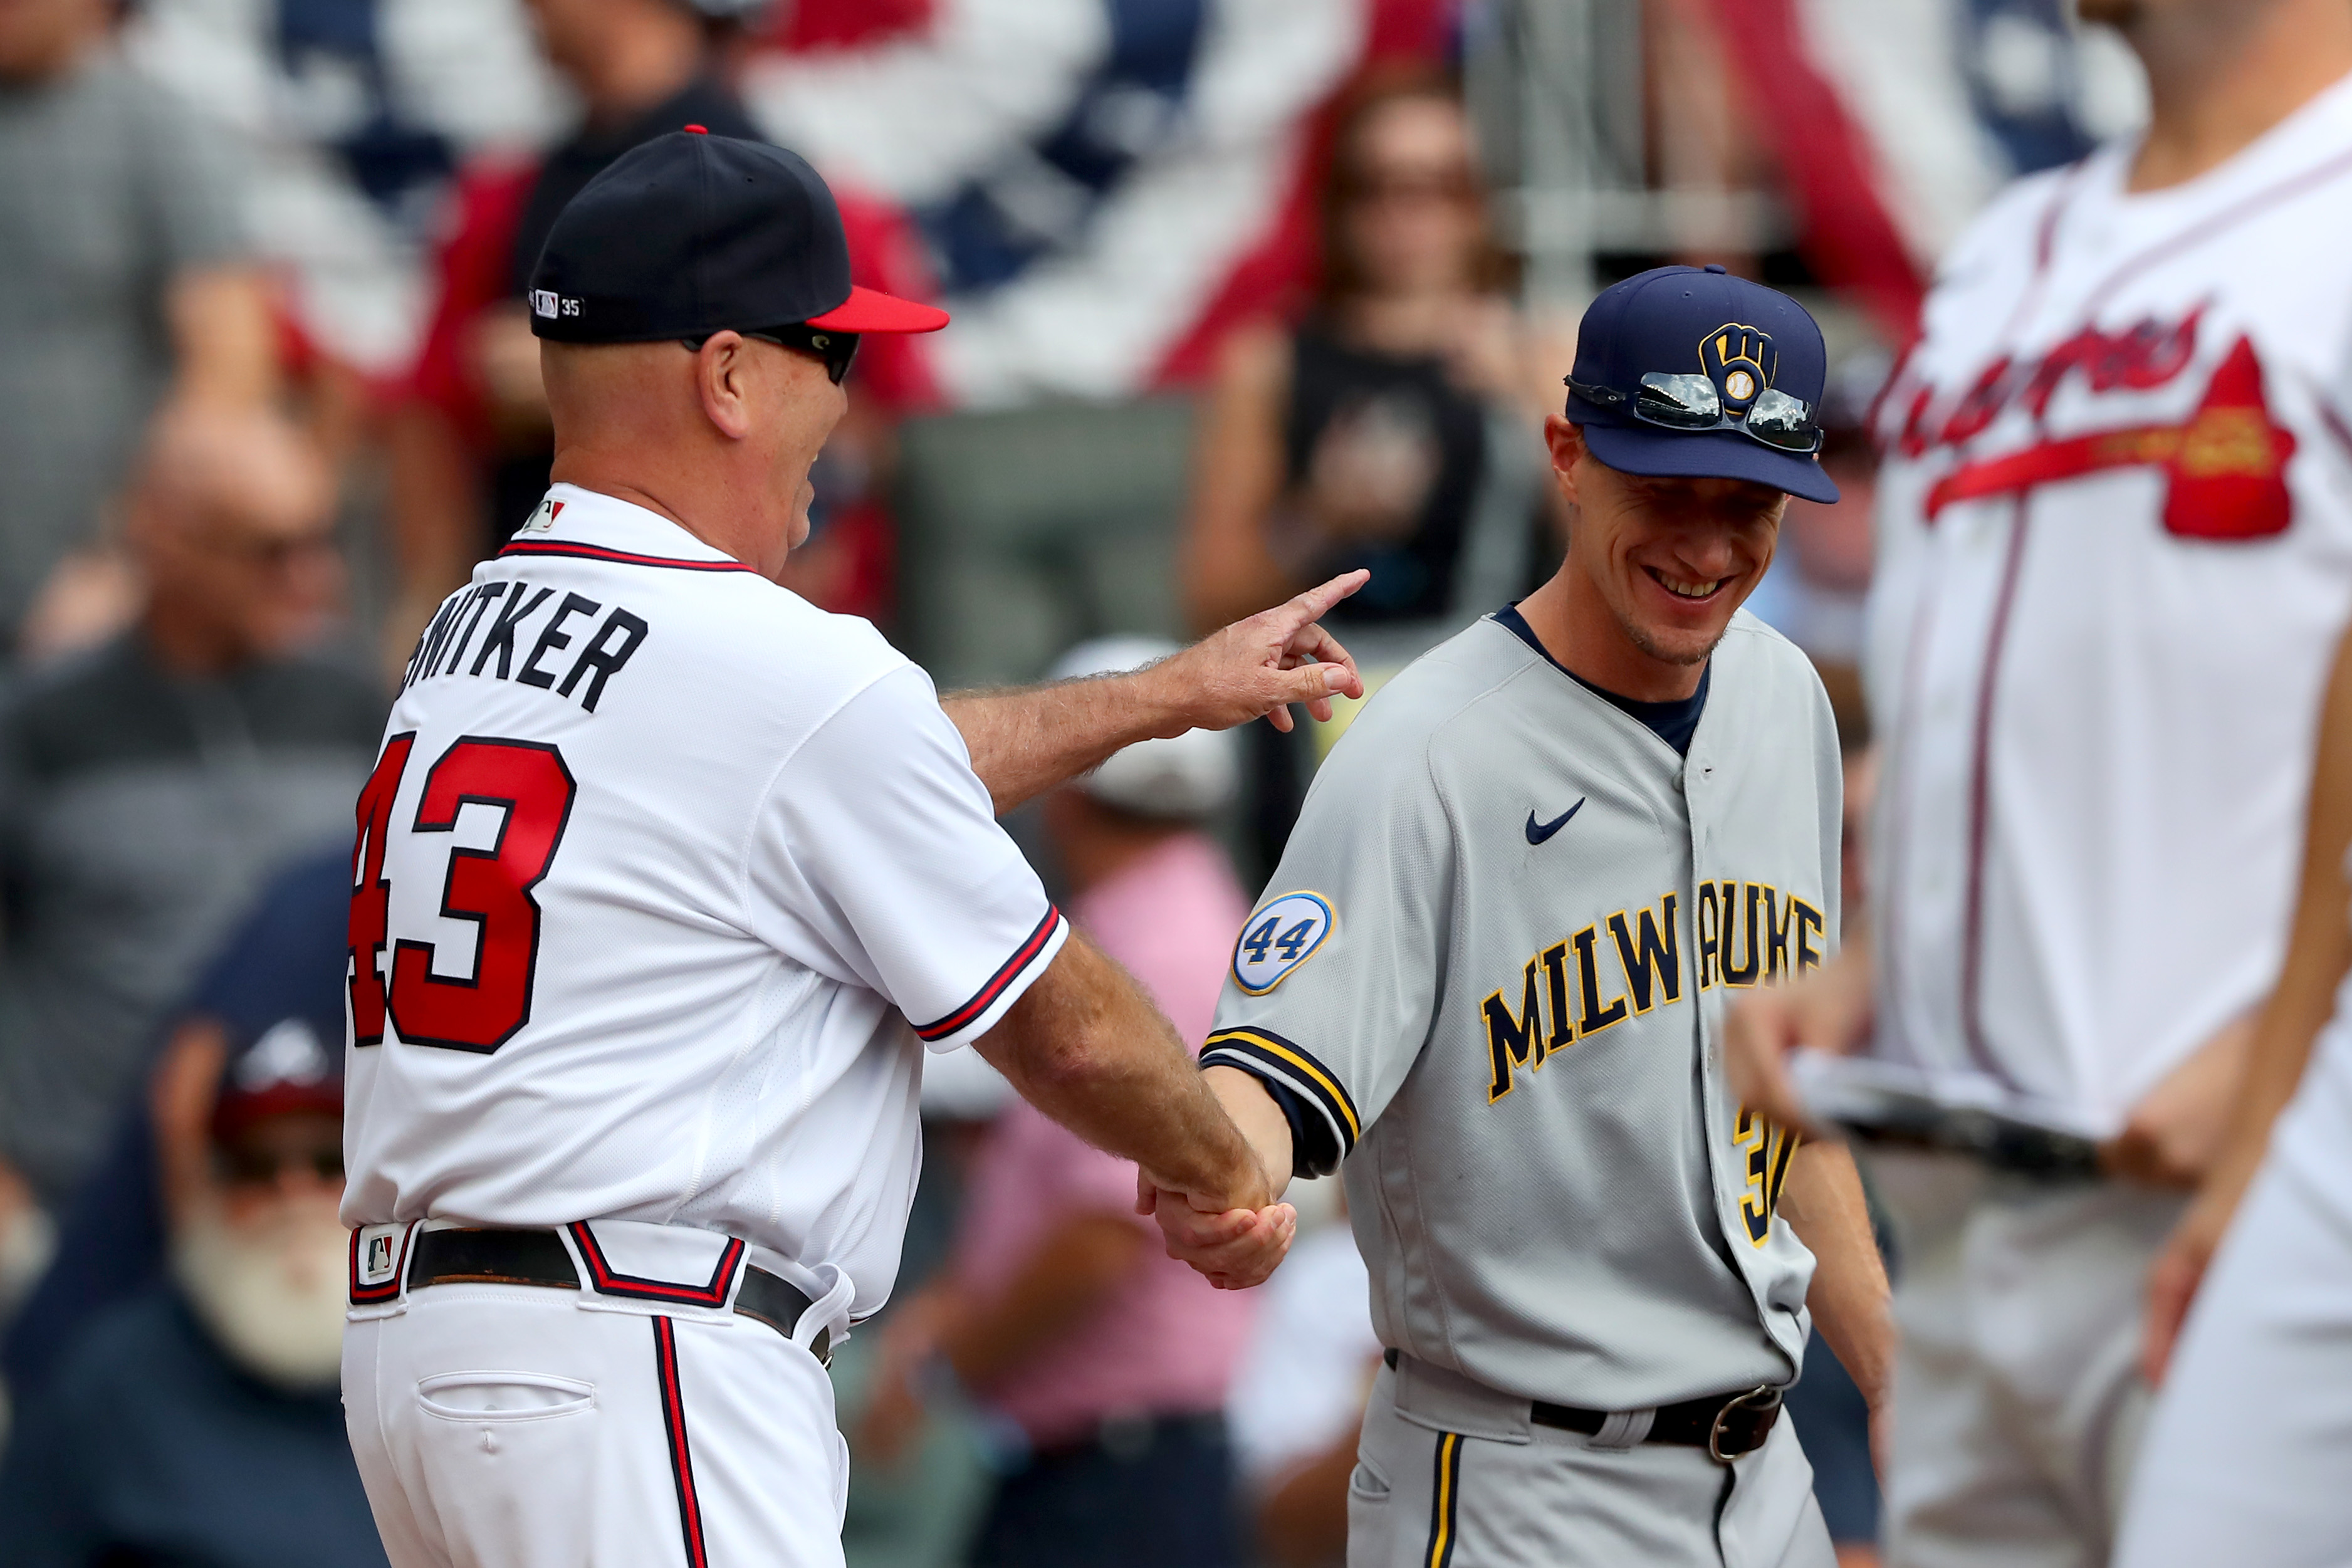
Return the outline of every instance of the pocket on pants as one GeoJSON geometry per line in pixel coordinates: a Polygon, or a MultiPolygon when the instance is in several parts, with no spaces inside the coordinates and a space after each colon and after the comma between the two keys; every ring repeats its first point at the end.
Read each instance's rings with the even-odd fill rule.
{"type": "MultiPolygon", "coordinates": [[[[416,1512],[452,1547],[451,1560],[511,1568],[575,1568],[599,1562],[655,1561],[648,1556],[616,1554],[607,1447],[615,1436],[594,1382],[539,1372],[487,1369],[441,1372],[416,1380],[407,1426],[412,1448],[407,1478],[416,1512]]],[[[675,1542],[675,1506],[667,1521],[675,1542]]]]}
{"type": "Polygon", "coordinates": [[[1381,1504],[1388,1501],[1391,1494],[1391,1487],[1386,1479],[1367,1460],[1360,1456],[1350,1474],[1349,1488],[1351,1499],[1370,1504],[1381,1504]]]}
{"type": "Polygon", "coordinates": [[[586,1412],[595,1407],[595,1386],[590,1382],[542,1373],[488,1371],[467,1371],[438,1374],[418,1382],[416,1401],[423,1411],[437,1419],[468,1424],[520,1422],[548,1419],[586,1412]]]}

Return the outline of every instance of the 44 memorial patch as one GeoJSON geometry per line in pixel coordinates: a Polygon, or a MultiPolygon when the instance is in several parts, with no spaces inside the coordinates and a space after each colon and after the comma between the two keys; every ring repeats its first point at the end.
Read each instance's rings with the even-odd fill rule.
{"type": "Polygon", "coordinates": [[[1297,891],[1280,896],[1258,909],[1244,924],[1234,951],[1232,972],[1236,985],[1253,996],[1270,992],[1320,946],[1335,923],[1328,901],[1314,892],[1297,891]]]}

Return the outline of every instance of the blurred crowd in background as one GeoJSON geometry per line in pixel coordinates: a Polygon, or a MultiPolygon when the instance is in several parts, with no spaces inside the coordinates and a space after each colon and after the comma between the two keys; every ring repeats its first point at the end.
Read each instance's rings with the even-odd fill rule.
{"type": "MultiPolygon", "coordinates": [[[[787,584],[824,607],[872,617],[945,688],[1129,667],[1341,569],[1373,569],[1336,622],[1372,682],[1550,574],[1562,537],[1539,439],[1591,288],[1664,260],[1717,261],[1798,293],[1824,321],[1834,360],[1825,458],[1845,499],[1791,507],[1776,567],[1751,604],[1820,664],[1849,746],[1850,810],[1868,799],[1868,738],[1854,668],[1871,557],[1871,407],[1943,243],[2004,179],[2076,156],[2141,111],[2130,58],[2048,0],[1612,0],[1575,71],[1553,70],[1536,0],[0,0],[0,1320],[9,1436],[0,1470],[0,1553],[12,1563],[380,1563],[334,1391],[343,1282],[338,1110],[351,800],[374,756],[391,683],[433,607],[530,511],[546,482],[551,437],[522,287],[556,211],[622,151],[688,122],[792,146],[839,193],[861,280],[949,307],[947,333],[869,344],[815,479],[817,524],[787,584]],[[1546,116],[1577,119],[1582,166],[1547,161],[1546,116]]],[[[846,1544],[852,1564],[1337,1562],[1358,1415],[1377,1355],[1359,1261],[1328,1181],[1310,1185],[1299,1251],[1265,1290],[1223,1297],[1160,1255],[1129,1213],[1132,1173],[1021,1106],[969,1052],[931,1064],[929,1153],[898,1305],[857,1334],[834,1368],[856,1463],[846,1544]]],[[[1346,713],[1331,723],[1147,743],[1014,823],[1064,905],[1198,1043],[1238,927],[1346,713]]],[[[1793,1403],[1834,1531],[1865,1555],[1875,1510],[1859,1415],[1826,1367],[1793,1403]]]]}

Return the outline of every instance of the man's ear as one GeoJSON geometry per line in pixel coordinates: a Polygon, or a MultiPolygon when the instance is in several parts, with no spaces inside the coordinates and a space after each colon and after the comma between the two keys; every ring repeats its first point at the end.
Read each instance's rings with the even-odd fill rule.
{"type": "Polygon", "coordinates": [[[751,431],[751,378],[753,374],[746,340],[730,329],[713,333],[695,354],[694,368],[698,395],[706,417],[721,435],[730,440],[742,440],[751,431]]]}
{"type": "Polygon", "coordinates": [[[1545,436],[1558,485],[1564,500],[1572,507],[1578,500],[1575,467],[1588,453],[1580,427],[1560,415],[1550,415],[1545,420],[1545,436]]]}

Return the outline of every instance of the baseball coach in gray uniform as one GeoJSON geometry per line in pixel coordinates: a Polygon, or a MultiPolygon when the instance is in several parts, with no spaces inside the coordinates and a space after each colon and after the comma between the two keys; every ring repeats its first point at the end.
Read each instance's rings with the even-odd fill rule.
{"type": "MultiPolygon", "coordinates": [[[[1565,563],[1548,584],[1423,657],[1370,701],[1320,770],[1275,879],[1243,931],[1202,1066],[1271,1171],[1322,1174],[1340,1161],[1387,1360],[1366,1415],[1349,1512],[1350,1566],[1832,1563],[1806,1458],[1779,1407],[1816,1321],[1878,1408],[1892,1350],[1885,1285],[1849,1156],[1797,1140],[1731,1101],[1719,1067],[1722,1018],[1732,994],[1819,965],[1838,940],[1841,773],[1829,702],[1803,655],[1738,607],[1769,565],[1787,495],[1836,499],[1815,458],[1825,356],[1819,328],[1794,300],[1713,268],[1647,271],[1601,294],[1583,320],[1567,416],[1547,422],[1557,481],[1574,510],[1565,563]]],[[[1214,1259],[1218,1223],[1160,1201],[1172,1252],[1214,1259]]]]}

